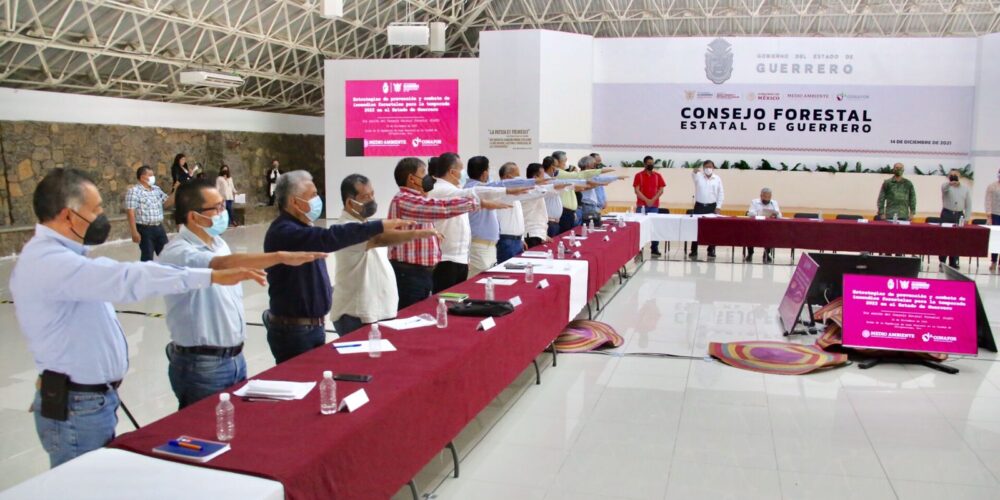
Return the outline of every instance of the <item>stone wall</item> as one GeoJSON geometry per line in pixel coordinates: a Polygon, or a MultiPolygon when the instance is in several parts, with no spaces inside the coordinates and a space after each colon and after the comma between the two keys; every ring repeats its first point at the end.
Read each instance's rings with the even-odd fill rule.
{"type": "Polygon", "coordinates": [[[122,225],[117,219],[124,214],[123,205],[125,191],[136,182],[135,170],[144,163],[153,167],[159,187],[170,192],[170,168],[174,155],[182,151],[187,155],[189,164],[200,163],[209,180],[213,181],[223,161],[229,165],[238,191],[247,193],[248,217],[252,223],[268,211],[254,208],[267,202],[266,172],[273,158],[280,160],[282,172],[304,168],[312,173],[321,192],[324,188],[324,145],[322,136],[218,131],[204,131],[108,125],[0,121],[0,256],[18,251],[27,237],[16,234],[23,230],[30,231],[35,222],[31,200],[37,182],[52,168],[71,167],[83,169],[95,177],[104,200],[105,209],[115,226],[122,225]]]}

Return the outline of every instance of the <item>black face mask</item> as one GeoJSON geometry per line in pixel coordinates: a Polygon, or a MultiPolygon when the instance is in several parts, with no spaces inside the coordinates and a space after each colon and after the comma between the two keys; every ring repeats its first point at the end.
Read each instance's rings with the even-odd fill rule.
{"type": "Polygon", "coordinates": [[[644,167],[646,171],[650,171],[653,170],[653,165],[645,165],[645,167],[644,167]]]}
{"type": "Polygon", "coordinates": [[[364,203],[359,202],[355,200],[351,199],[350,201],[359,208],[357,209],[358,213],[361,217],[366,219],[371,217],[376,214],[377,208],[377,204],[375,200],[364,203]]]}
{"type": "Polygon", "coordinates": [[[228,177],[229,177],[230,173],[228,170],[224,170],[222,173],[223,176],[228,177]]]}
{"type": "Polygon", "coordinates": [[[959,180],[959,176],[955,175],[952,175],[948,177],[951,182],[958,182],[959,180]]]}
{"type": "MultiPolygon", "coordinates": [[[[94,246],[102,244],[108,239],[111,228],[111,224],[106,215],[102,214],[97,216],[94,220],[90,221],[87,229],[82,237],[71,228],[71,230],[77,237],[81,237],[84,245],[94,246]]],[[[73,210],[74,214],[86,221],[87,219],[73,210]]]]}
{"type": "Polygon", "coordinates": [[[762,200],[762,203],[766,205],[769,205],[771,202],[771,200],[765,200],[767,201],[762,200]]]}
{"type": "Polygon", "coordinates": [[[422,187],[425,192],[430,192],[433,188],[437,180],[431,175],[425,175],[422,180],[422,187]]]}

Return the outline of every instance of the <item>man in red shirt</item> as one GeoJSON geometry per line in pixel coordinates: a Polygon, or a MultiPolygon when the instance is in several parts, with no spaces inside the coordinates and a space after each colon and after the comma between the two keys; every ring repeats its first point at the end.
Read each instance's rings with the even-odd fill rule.
{"type": "MultiPolygon", "coordinates": [[[[637,206],[636,211],[641,213],[645,207],[646,213],[658,213],[659,209],[659,198],[662,196],[665,185],[665,181],[660,174],[653,171],[654,160],[651,156],[647,156],[643,159],[644,165],[644,170],[635,175],[633,184],[635,193],[637,197],[637,206]]],[[[654,257],[660,257],[659,246],[659,242],[653,241],[651,245],[651,255],[654,257]]]]}

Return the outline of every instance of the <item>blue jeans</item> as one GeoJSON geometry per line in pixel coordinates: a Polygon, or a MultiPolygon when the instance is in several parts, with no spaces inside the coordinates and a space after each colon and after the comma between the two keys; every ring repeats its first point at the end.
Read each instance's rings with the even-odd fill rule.
{"type": "Polygon", "coordinates": [[[578,206],[577,210],[576,208],[574,223],[573,227],[578,227],[583,223],[584,211],[582,206],[578,206]]]}
{"type": "Polygon", "coordinates": [[[339,336],[343,336],[360,328],[364,325],[360,318],[345,314],[333,322],[333,324],[339,336]]]}
{"type": "Polygon", "coordinates": [[[560,234],[560,225],[558,222],[554,222],[550,221],[547,228],[547,236],[552,238],[560,234]]]}
{"type": "Polygon", "coordinates": [[[502,263],[522,253],[524,248],[523,245],[523,241],[519,236],[504,235],[500,235],[500,239],[497,243],[497,264],[502,263]]]}
{"type": "Polygon", "coordinates": [[[179,402],[179,410],[183,408],[247,379],[247,371],[245,359],[242,353],[234,357],[224,357],[176,352],[172,343],[166,346],[166,354],[169,361],[168,376],[173,390],[179,402]]]}
{"type": "Polygon", "coordinates": [[[235,226],[235,220],[233,211],[232,207],[233,207],[234,200],[225,200],[225,205],[227,213],[229,218],[229,222],[230,226],[235,226]]]}
{"type": "Polygon", "coordinates": [[[136,227],[140,235],[140,240],[139,244],[140,250],[140,261],[152,261],[155,255],[159,255],[162,250],[168,241],[167,235],[162,225],[143,225],[137,224],[136,227]]]}
{"type": "Polygon", "coordinates": [[[325,329],[323,325],[314,326],[304,325],[289,326],[285,325],[271,325],[270,320],[270,311],[265,311],[262,316],[262,320],[265,326],[268,344],[277,364],[285,361],[322,345],[326,343],[325,329]]]}
{"type": "Polygon", "coordinates": [[[105,446],[114,438],[117,421],[116,411],[119,405],[119,400],[116,392],[112,390],[105,393],[98,393],[70,391],[68,397],[68,418],[65,422],[41,417],[41,394],[37,391],[32,407],[37,433],[45,450],[49,455],[51,467],[55,467],[78,456],[105,446]]]}
{"type": "Polygon", "coordinates": [[[575,227],[576,217],[576,211],[564,208],[559,222],[559,234],[564,233],[571,230],[575,227]]]}

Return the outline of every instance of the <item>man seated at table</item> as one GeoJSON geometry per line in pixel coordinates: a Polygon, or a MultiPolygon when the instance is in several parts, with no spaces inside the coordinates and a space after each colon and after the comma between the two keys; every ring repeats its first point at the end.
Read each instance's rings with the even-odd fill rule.
{"type": "MultiPolygon", "coordinates": [[[[247,378],[246,362],[242,353],[246,334],[246,326],[242,285],[218,285],[165,296],[166,323],[171,339],[165,350],[169,363],[168,378],[181,409],[247,378]]],[[[177,235],[164,248],[160,258],[160,263],[190,268],[219,270],[245,268],[266,268],[276,265],[297,266],[327,257],[323,252],[283,252],[233,254],[221,235],[229,225],[224,199],[215,185],[204,180],[195,179],[179,186],[175,192],[176,208],[173,219],[180,229],[177,235]]]]}
{"type": "MultiPolygon", "coordinates": [[[[769,218],[779,218],[782,216],[777,201],[772,198],[772,190],[766,187],[761,190],[759,198],[752,200],[749,208],[747,212],[748,216],[755,217],[759,216],[769,218]]],[[[773,262],[773,248],[765,248],[764,251],[763,263],[768,264],[773,262]]],[[[751,262],[754,252],[754,247],[746,247],[746,253],[745,262],[751,262]]]]}

